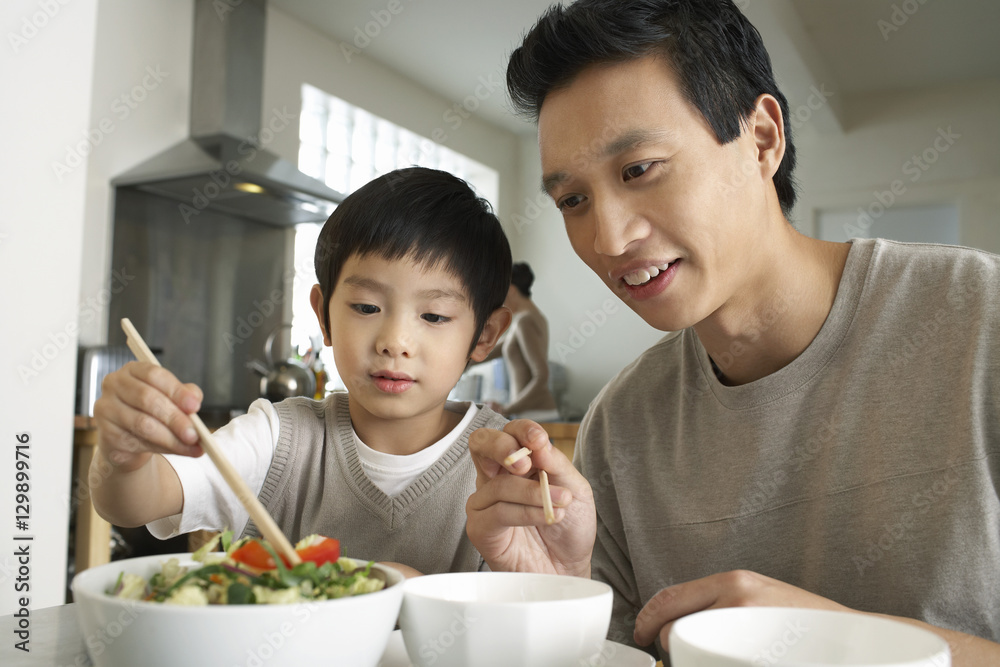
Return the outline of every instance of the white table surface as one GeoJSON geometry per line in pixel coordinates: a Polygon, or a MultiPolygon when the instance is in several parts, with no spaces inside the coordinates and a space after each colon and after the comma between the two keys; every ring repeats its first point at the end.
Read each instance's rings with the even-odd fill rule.
{"type": "Polygon", "coordinates": [[[14,634],[17,619],[12,615],[0,616],[0,664],[4,667],[86,667],[92,665],[87,655],[84,640],[77,625],[75,604],[68,604],[30,611],[30,639],[29,644],[30,652],[26,653],[13,647],[20,639],[14,634]]]}

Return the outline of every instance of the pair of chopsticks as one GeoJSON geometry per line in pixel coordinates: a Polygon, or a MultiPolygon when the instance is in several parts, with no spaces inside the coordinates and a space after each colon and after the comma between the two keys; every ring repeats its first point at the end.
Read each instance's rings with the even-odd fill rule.
{"type": "MultiPolygon", "coordinates": [[[[555,521],[554,512],[548,480],[548,476],[546,470],[539,470],[539,479],[542,492],[542,497],[544,516],[547,524],[552,525],[555,521]]],[[[532,452],[528,447],[523,447],[503,460],[506,465],[510,465],[521,459],[530,455],[532,452]]]]}
{"type": "MultiPolygon", "coordinates": [[[[223,477],[261,531],[265,539],[294,566],[302,562],[289,541],[260,502],[221,451],[212,434],[197,414],[190,414],[190,418],[200,438],[200,443],[223,477]]],[[[127,345],[138,360],[161,366],[140,335],[128,318],[123,318],[121,323],[127,337],[127,345]]]]}

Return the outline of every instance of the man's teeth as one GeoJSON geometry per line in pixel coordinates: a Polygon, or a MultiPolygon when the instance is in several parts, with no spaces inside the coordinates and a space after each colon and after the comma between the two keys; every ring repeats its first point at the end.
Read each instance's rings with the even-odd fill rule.
{"type": "Polygon", "coordinates": [[[670,263],[657,266],[651,266],[644,269],[641,269],[626,275],[624,279],[627,284],[631,286],[638,286],[647,282],[669,268],[670,263]]]}

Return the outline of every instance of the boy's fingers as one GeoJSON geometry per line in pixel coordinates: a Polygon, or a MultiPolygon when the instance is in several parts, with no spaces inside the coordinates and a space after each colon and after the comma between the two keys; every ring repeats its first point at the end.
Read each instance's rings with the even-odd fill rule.
{"type": "Polygon", "coordinates": [[[164,428],[159,434],[163,439],[154,434],[149,439],[119,425],[123,421],[128,421],[129,417],[125,416],[118,416],[115,421],[105,421],[99,427],[99,435],[101,447],[105,450],[108,457],[113,463],[121,463],[131,457],[145,453],[178,454],[193,456],[199,456],[202,452],[200,446],[189,447],[180,443],[164,428]]]}
{"type": "MultiPolygon", "coordinates": [[[[185,410],[189,413],[197,412],[200,409],[203,398],[203,393],[199,386],[193,383],[188,383],[183,385],[186,390],[193,398],[193,403],[186,404],[193,407],[189,410],[185,410]]],[[[187,406],[182,405],[182,408],[187,406]]]]}
{"type": "Polygon", "coordinates": [[[167,369],[146,362],[130,362],[126,367],[129,375],[155,388],[170,399],[173,404],[188,414],[195,412],[200,408],[203,395],[201,390],[194,383],[184,385],[167,369]]]}
{"type": "Polygon", "coordinates": [[[116,380],[95,404],[95,416],[99,429],[109,432],[103,441],[117,449],[125,449],[124,438],[114,436],[121,432],[127,433],[151,450],[178,453],[191,453],[192,447],[197,445],[198,439],[189,418],[185,415],[165,396],[154,388],[134,377],[125,376],[116,380]],[[112,427],[117,427],[117,432],[108,430],[112,427]]]}
{"type": "MultiPolygon", "coordinates": [[[[132,376],[122,381],[122,393],[117,397],[139,414],[131,414],[132,423],[125,422],[125,428],[142,437],[148,439],[147,434],[157,433],[154,422],[164,426],[176,441],[168,444],[182,446],[192,446],[198,443],[198,436],[190,419],[171,399],[158,388],[132,376]]],[[[165,441],[157,444],[167,444],[165,441]]]]}
{"type": "MultiPolygon", "coordinates": [[[[149,363],[132,362],[125,367],[126,373],[115,379],[117,386],[116,394],[123,401],[139,411],[151,415],[167,426],[181,444],[192,446],[198,444],[198,437],[192,422],[187,415],[197,411],[201,404],[202,392],[195,384],[182,385],[173,374],[167,370],[149,363]]],[[[119,374],[110,374],[109,378],[119,374]]]]}

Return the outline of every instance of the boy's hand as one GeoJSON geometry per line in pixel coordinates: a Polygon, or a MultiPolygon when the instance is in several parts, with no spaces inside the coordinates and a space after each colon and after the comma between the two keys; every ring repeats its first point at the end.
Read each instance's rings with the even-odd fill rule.
{"type": "Polygon", "coordinates": [[[591,487],[566,456],[551,444],[545,432],[536,422],[517,420],[507,424],[502,431],[480,428],[470,436],[470,451],[477,470],[477,490],[467,501],[467,534],[492,570],[554,573],[590,577],[590,563],[596,535],[596,515],[591,487]],[[536,478],[538,470],[545,470],[549,476],[551,497],[555,513],[555,523],[547,526],[544,515],[540,484],[536,478]],[[522,447],[527,447],[533,451],[532,455],[505,466],[504,459],[522,447]]]}
{"type": "Polygon", "coordinates": [[[124,472],[142,467],[154,453],[168,453],[197,456],[202,454],[198,436],[188,415],[196,412],[200,408],[203,395],[199,387],[193,384],[183,384],[169,371],[149,363],[133,361],[104,378],[101,397],[95,402],[94,414],[98,430],[99,449],[107,460],[124,472]]]}

